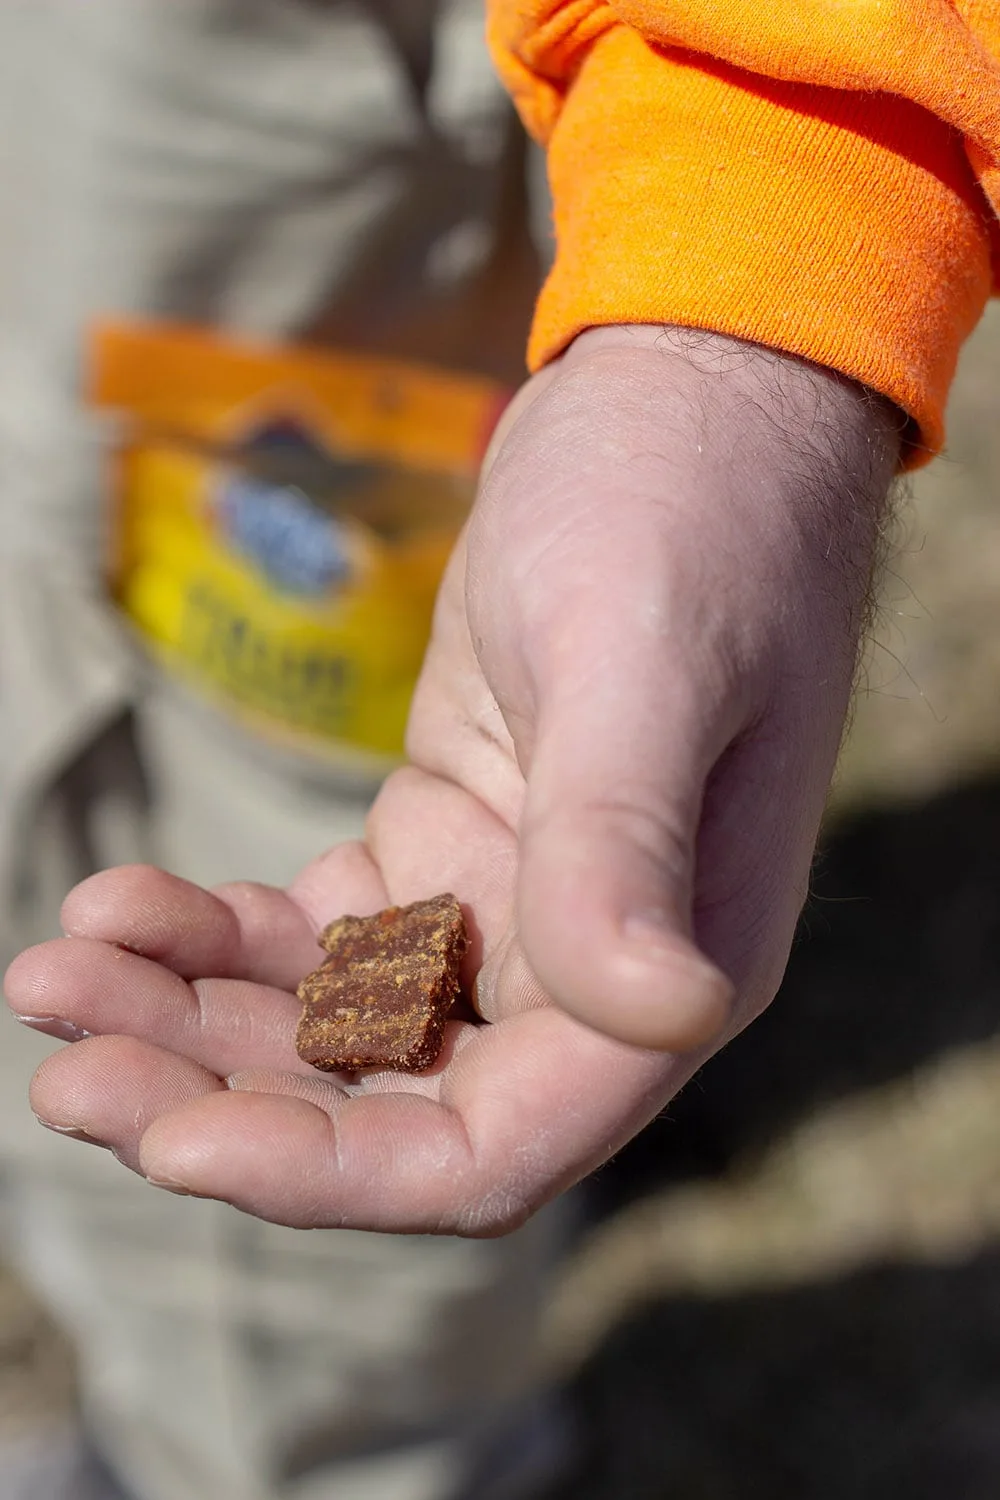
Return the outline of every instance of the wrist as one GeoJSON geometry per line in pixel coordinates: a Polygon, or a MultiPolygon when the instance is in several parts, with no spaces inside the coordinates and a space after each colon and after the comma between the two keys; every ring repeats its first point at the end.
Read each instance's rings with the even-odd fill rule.
{"type": "MultiPolygon", "coordinates": [[[[854,635],[864,619],[893,477],[897,471],[907,418],[884,397],[835,371],[788,354],[708,330],[647,325],[619,325],[590,329],[578,337],[557,364],[568,379],[581,379],[599,391],[602,381],[625,382],[643,394],[647,429],[663,432],[664,456],[679,485],[696,493],[706,510],[722,502],[744,523],[748,552],[762,568],[771,560],[778,566],[777,584],[791,568],[794,581],[813,574],[839,578],[854,635]]],[[[689,521],[699,525],[697,501],[689,521]]]]}
{"type": "MultiPolygon", "coordinates": [[[[679,395],[730,408],[752,396],[760,400],[763,413],[781,407],[786,414],[775,435],[787,442],[804,441],[823,449],[825,436],[852,446],[860,440],[878,486],[897,469],[907,416],[884,396],[835,370],[780,350],[707,329],[671,325],[621,324],[593,327],[578,335],[559,358],[534,378],[543,382],[554,368],[573,369],[601,355],[639,360],[655,355],[668,366],[656,384],[675,385],[679,395]]],[[[861,456],[847,451],[841,457],[857,465],[861,456]]],[[[833,455],[839,467],[840,454],[833,455]]]]}

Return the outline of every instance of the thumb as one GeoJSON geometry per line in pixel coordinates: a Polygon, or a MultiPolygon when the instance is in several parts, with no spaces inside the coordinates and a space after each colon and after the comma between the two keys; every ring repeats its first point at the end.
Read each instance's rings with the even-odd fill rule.
{"type": "Polygon", "coordinates": [[[553,666],[550,693],[540,684],[522,824],[517,916],[524,950],[534,972],[555,1003],[599,1031],[638,1046],[671,1051],[691,1051],[717,1036],[729,1019],[733,990],[727,978],[698,951],[691,932],[697,839],[706,782],[730,736],[702,679],[700,691],[669,663],[669,645],[625,627],[620,615],[616,620],[591,621],[573,634],[573,670],[567,662],[553,666]]]}

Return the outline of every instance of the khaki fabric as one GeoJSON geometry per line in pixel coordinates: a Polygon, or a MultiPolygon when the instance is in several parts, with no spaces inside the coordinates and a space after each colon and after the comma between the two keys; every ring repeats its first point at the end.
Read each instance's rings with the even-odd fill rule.
{"type": "MultiPolygon", "coordinates": [[[[0,563],[0,942],[5,954],[56,932],[64,890],[91,870],[133,859],[152,860],[207,885],[232,877],[282,882],[325,846],[359,832],[371,788],[352,788],[271,752],[152,672],[130,645],[103,593],[105,434],[77,408],[82,331],[92,314],[135,311],[197,319],[269,336],[323,331],[352,343],[432,354],[434,329],[455,355],[478,274],[494,275],[498,202],[509,188],[508,113],[484,52],[480,0],[381,0],[369,7],[326,0],[9,0],[0,10],[0,515],[6,539],[0,563]]],[[[563,1234],[563,1211],[547,1212],[513,1238],[487,1243],[285,1231],[215,1205],[157,1194],[105,1155],[37,1129],[25,1103],[30,1069],[52,1043],[5,1022],[0,1050],[0,1164],[7,1245],[78,1343],[87,1419],[140,1500],[437,1500],[489,1492],[476,1466],[515,1472],[543,1383],[537,1340],[539,1307],[563,1234]]]]}

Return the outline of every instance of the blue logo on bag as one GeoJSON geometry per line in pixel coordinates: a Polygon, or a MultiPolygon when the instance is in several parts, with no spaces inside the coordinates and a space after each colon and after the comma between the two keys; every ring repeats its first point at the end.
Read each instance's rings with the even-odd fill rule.
{"type": "Polygon", "coordinates": [[[276,586],[289,593],[314,597],[324,594],[350,577],[351,567],[343,529],[335,519],[321,510],[297,488],[280,486],[245,475],[232,475],[217,498],[216,511],[226,535],[234,547],[255,563],[276,586]]]}
{"type": "Polygon", "coordinates": [[[278,589],[296,596],[318,597],[345,583],[353,572],[348,533],[330,509],[310,498],[312,489],[332,501],[365,484],[372,472],[368,465],[337,459],[295,419],[278,417],[265,422],[239,442],[238,457],[243,457],[248,468],[228,471],[215,498],[215,513],[229,543],[257,566],[278,589]]]}

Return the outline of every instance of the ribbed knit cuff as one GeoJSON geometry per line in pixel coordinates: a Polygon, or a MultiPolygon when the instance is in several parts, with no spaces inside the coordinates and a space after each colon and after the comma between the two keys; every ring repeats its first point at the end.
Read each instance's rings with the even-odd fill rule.
{"type": "Polygon", "coordinates": [[[892,399],[917,424],[905,462],[914,467],[943,443],[943,411],[961,344],[979,319],[991,287],[989,211],[966,157],[960,136],[925,110],[896,96],[830,90],[776,82],[679,50],[654,48],[620,25],[597,40],[572,85],[551,138],[549,155],[558,249],[555,265],[540,297],[528,358],[534,369],[548,361],[589,325],[660,323],[712,329],[790,352],[838,370],[892,399]]]}

